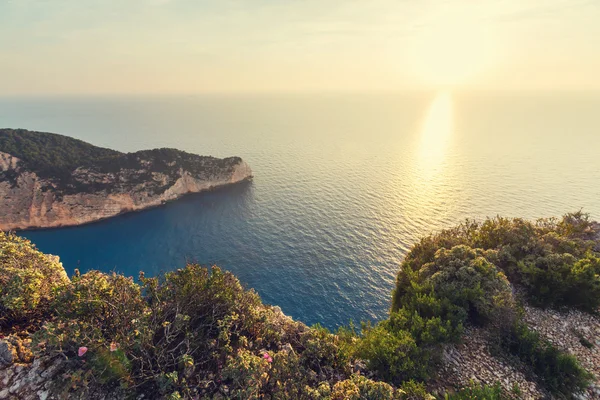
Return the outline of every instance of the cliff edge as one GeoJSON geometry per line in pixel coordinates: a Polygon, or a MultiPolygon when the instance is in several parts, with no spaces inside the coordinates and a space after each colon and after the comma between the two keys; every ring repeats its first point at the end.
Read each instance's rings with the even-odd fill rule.
{"type": "Polygon", "coordinates": [[[73,138],[50,133],[35,132],[19,129],[0,129],[0,230],[4,231],[31,228],[43,228],[78,225],[96,221],[127,212],[153,207],[178,198],[185,194],[199,192],[249,179],[253,176],[250,167],[240,157],[220,158],[201,156],[167,148],[125,153],[98,147],[73,138]]]}

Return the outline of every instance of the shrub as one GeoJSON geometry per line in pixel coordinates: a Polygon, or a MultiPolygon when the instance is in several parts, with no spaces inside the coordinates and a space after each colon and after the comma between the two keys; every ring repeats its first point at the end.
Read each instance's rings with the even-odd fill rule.
{"type": "Polygon", "coordinates": [[[422,266],[420,270],[403,269],[399,274],[398,282],[403,282],[404,286],[396,288],[390,321],[390,327],[410,330],[418,343],[439,343],[459,339],[464,323],[484,323],[490,320],[503,309],[510,309],[513,305],[512,295],[509,283],[504,274],[487,259],[496,257],[495,252],[472,249],[462,244],[449,249],[442,248],[435,254],[433,261],[422,266]]]}
{"type": "Polygon", "coordinates": [[[345,400],[349,399],[364,400],[396,400],[405,399],[405,392],[401,390],[395,389],[390,385],[383,382],[377,382],[360,375],[354,374],[348,379],[336,383],[333,387],[330,396],[324,396],[319,398],[334,400],[345,400]]]}
{"type": "Polygon", "coordinates": [[[67,284],[69,280],[63,267],[56,257],[44,254],[36,250],[34,246],[27,240],[12,234],[0,232],[0,327],[13,325],[19,322],[29,322],[46,314],[49,310],[48,306],[53,297],[56,289],[67,284]]]}
{"type": "Polygon", "coordinates": [[[521,282],[528,291],[530,299],[536,306],[572,306],[590,312],[595,312],[600,304],[600,258],[590,253],[585,257],[578,259],[570,253],[552,253],[530,260],[519,262],[519,268],[521,275],[521,282]]]}
{"type": "Polygon", "coordinates": [[[134,370],[139,381],[151,384],[160,377],[174,371],[183,372],[179,361],[184,357],[191,357],[195,366],[190,373],[192,376],[201,365],[204,369],[217,370],[218,365],[224,365],[230,356],[236,355],[235,348],[244,345],[250,337],[255,337],[261,328],[259,306],[261,301],[254,292],[244,290],[239,282],[232,274],[224,272],[214,266],[211,271],[196,265],[190,265],[183,269],[167,273],[162,281],[156,278],[141,278],[149,306],[149,310],[133,356],[134,370]]]}
{"type": "MultiPolygon", "coordinates": [[[[533,223],[520,219],[493,218],[479,224],[469,221],[457,227],[423,239],[409,252],[398,274],[392,301],[390,318],[365,335],[366,355],[375,355],[379,363],[372,368],[384,369],[395,362],[405,372],[406,360],[387,354],[394,346],[394,340],[412,338],[421,355],[430,354],[425,364],[435,362],[435,346],[459,339],[464,325],[492,323],[498,332],[509,332],[502,341],[505,347],[525,361],[552,392],[565,395],[579,391],[586,386],[589,376],[579,365],[575,359],[559,351],[519,324],[511,288],[507,277],[524,289],[528,298],[537,305],[558,307],[569,306],[595,313],[600,305],[600,255],[593,250],[598,248],[594,239],[597,234],[587,215],[582,213],[566,214],[561,220],[545,219],[533,223]]],[[[381,375],[388,379],[399,379],[388,375],[381,375]]],[[[482,388],[478,393],[483,393],[490,388],[482,388]]]]}
{"type": "Polygon", "coordinates": [[[511,398],[504,394],[499,383],[493,386],[473,384],[470,387],[464,388],[454,393],[444,395],[444,400],[508,400],[511,398]]]}
{"type": "Polygon", "coordinates": [[[402,397],[403,391],[394,388],[389,384],[382,382],[377,382],[360,375],[352,375],[351,379],[358,388],[361,396],[360,398],[366,400],[388,400],[401,399],[402,397]]]}
{"type": "MultiPolygon", "coordinates": [[[[571,306],[590,312],[595,312],[600,305],[599,289],[600,285],[599,268],[596,238],[597,233],[587,214],[576,212],[564,216],[561,220],[541,219],[534,223],[521,219],[496,218],[488,219],[481,224],[468,221],[455,228],[441,232],[423,239],[413,247],[405,259],[398,275],[392,301],[392,311],[402,308],[406,299],[405,295],[417,279],[412,274],[419,274],[421,270],[431,266],[440,250],[449,250],[460,245],[468,246],[477,251],[495,250],[481,256],[506,274],[513,284],[521,285],[532,302],[537,305],[554,307],[571,306]]],[[[469,295],[463,291],[462,295],[469,295]]]]}
{"type": "Polygon", "coordinates": [[[420,279],[430,281],[434,292],[440,298],[463,309],[468,316],[471,322],[482,322],[490,320],[499,308],[512,308],[512,293],[506,276],[487,260],[496,256],[492,252],[473,249],[462,245],[456,246],[449,250],[441,249],[436,253],[434,261],[423,266],[420,272],[420,279]]]}
{"type": "MultiPolygon", "coordinates": [[[[140,278],[141,286],[118,274],[105,274],[93,271],[80,276],[76,274],[71,283],[60,288],[51,304],[55,318],[44,325],[35,335],[35,347],[42,354],[60,353],[68,357],[70,368],[78,372],[75,382],[84,387],[92,383],[136,387],[138,392],[157,394],[167,397],[221,396],[237,398],[260,398],[267,394],[275,398],[308,398],[316,393],[327,392],[337,382],[351,377],[350,349],[355,337],[349,332],[335,336],[322,327],[308,328],[290,319],[274,308],[262,305],[256,293],[245,290],[234,276],[215,267],[210,270],[196,265],[189,265],[185,268],[165,274],[163,278],[140,278]],[[86,347],[86,354],[77,354],[82,346],[86,347]]],[[[374,384],[369,390],[385,390],[378,386],[374,384]]]]}
{"type": "Polygon", "coordinates": [[[256,355],[245,349],[239,349],[234,356],[229,356],[222,372],[222,378],[229,383],[229,395],[234,398],[245,399],[256,399],[260,398],[269,377],[268,371],[269,369],[269,362],[263,357],[256,355]]]}
{"type": "Polygon", "coordinates": [[[429,394],[426,390],[424,384],[411,380],[403,383],[400,389],[403,393],[402,400],[433,400],[436,398],[429,394]]]}
{"type": "Polygon", "coordinates": [[[502,347],[528,365],[546,387],[554,394],[568,397],[572,394],[583,391],[589,384],[592,377],[585,369],[580,366],[576,358],[559,350],[546,340],[542,339],[538,333],[531,330],[522,322],[517,322],[510,330],[499,335],[498,340],[502,347]]]}
{"type": "Polygon", "coordinates": [[[427,377],[428,373],[428,359],[429,355],[418,347],[414,339],[409,332],[401,330],[393,332],[388,329],[385,324],[379,324],[373,327],[365,326],[364,329],[363,338],[357,343],[357,354],[367,361],[369,369],[375,371],[380,377],[386,381],[398,384],[410,379],[423,379],[427,377]]]}
{"type": "Polygon", "coordinates": [[[68,356],[75,356],[81,346],[89,347],[91,355],[96,350],[109,349],[111,345],[127,349],[132,347],[136,340],[136,335],[147,310],[147,306],[141,295],[139,286],[130,278],[115,274],[107,275],[94,270],[82,275],[76,274],[73,278],[71,284],[62,286],[57,292],[56,296],[52,303],[52,308],[57,318],[53,321],[48,323],[36,336],[37,341],[46,345],[47,350],[61,352],[68,356]]]}

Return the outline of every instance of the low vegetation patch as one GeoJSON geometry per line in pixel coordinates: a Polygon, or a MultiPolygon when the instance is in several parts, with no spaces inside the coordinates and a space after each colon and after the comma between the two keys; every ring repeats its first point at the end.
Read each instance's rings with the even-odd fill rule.
{"type": "Polygon", "coordinates": [[[499,386],[472,386],[435,397],[426,390],[429,379],[435,379],[444,344],[459,342],[466,326],[478,326],[497,333],[497,349],[518,358],[549,392],[566,398],[585,389],[591,377],[574,358],[558,350],[521,322],[511,282],[516,283],[531,302],[550,307],[575,307],[592,312],[598,304],[598,268],[591,224],[584,214],[576,213],[559,220],[541,220],[536,223],[498,218],[479,224],[469,222],[422,240],[408,254],[399,273],[389,318],[376,324],[364,323],[359,333],[352,326],[332,333],[318,325],[310,328],[283,315],[277,308],[265,306],[254,291],[245,289],[233,275],[220,269],[190,265],[159,277],[148,278],[141,274],[138,282],[118,274],[106,274],[95,271],[74,275],[69,281],[58,261],[37,251],[27,240],[0,233],[0,304],[2,328],[8,333],[30,317],[45,321],[34,329],[32,348],[40,358],[59,355],[67,361],[61,383],[65,396],[84,396],[90,388],[117,388],[132,395],[146,393],[150,398],[315,399],[496,399],[513,398],[499,386]],[[546,292],[560,286],[564,288],[555,299],[546,292]]]}
{"type": "Polygon", "coordinates": [[[62,265],[57,258],[41,253],[34,248],[29,241],[12,234],[0,232],[0,329],[23,323],[27,324],[47,314],[50,302],[56,290],[70,282],[62,265]]]}

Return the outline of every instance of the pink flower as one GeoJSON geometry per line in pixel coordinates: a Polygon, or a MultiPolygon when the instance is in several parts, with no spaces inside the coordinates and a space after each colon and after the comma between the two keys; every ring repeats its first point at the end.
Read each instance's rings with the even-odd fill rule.
{"type": "Polygon", "coordinates": [[[267,362],[271,363],[273,361],[271,356],[267,353],[264,353],[263,358],[268,361],[267,362]]]}
{"type": "Polygon", "coordinates": [[[83,346],[78,349],[78,355],[79,357],[83,357],[88,350],[88,348],[83,346]]]}
{"type": "Polygon", "coordinates": [[[113,352],[117,350],[118,349],[118,345],[116,343],[112,342],[110,345],[110,351],[113,352]]]}

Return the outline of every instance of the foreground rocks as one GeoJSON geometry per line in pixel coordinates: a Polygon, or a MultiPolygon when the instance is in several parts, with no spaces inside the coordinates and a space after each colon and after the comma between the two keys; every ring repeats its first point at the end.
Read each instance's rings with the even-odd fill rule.
{"type": "MultiPolygon", "coordinates": [[[[525,373],[526,368],[520,365],[518,360],[508,360],[493,355],[490,349],[490,336],[485,330],[477,328],[468,328],[460,344],[447,346],[444,351],[440,373],[441,380],[434,385],[439,393],[442,389],[463,387],[473,382],[491,385],[499,383],[507,394],[516,399],[553,399],[530,375],[525,373]]],[[[583,367],[595,376],[595,380],[585,393],[575,396],[579,399],[600,399],[600,327],[600,317],[575,310],[561,312],[554,310],[525,306],[524,320],[530,328],[538,333],[558,348],[576,357],[583,367]]]]}
{"type": "Polygon", "coordinates": [[[124,398],[124,394],[117,389],[107,393],[104,387],[97,391],[92,388],[85,388],[77,392],[67,392],[69,386],[68,382],[70,378],[67,373],[67,360],[61,356],[47,356],[33,359],[29,350],[30,340],[11,335],[6,338],[0,340],[0,400],[51,400],[74,399],[107,400],[118,400],[124,398]]]}
{"type": "Polygon", "coordinates": [[[586,394],[580,395],[581,399],[600,399],[600,317],[575,310],[561,312],[549,309],[544,310],[526,306],[524,318],[530,328],[538,332],[558,348],[576,357],[584,368],[585,368],[595,376],[595,382],[591,385],[586,394]]]}
{"type": "Polygon", "coordinates": [[[509,362],[491,354],[489,346],[489,336],[486,330],[471,328],[466,330],[461,343],[457,345],[450,345],[445,348],[443,356],[443,364],[440,373],[442,380],[441,386],[445,388],[457,388],[468,386],[472,383],[478,383],[490,385],[500,384],[506,393],[517,399],[540,399],[549,397],[542,387],[528,378],[524,372],[525,368],[520,368],[509,362]]]}

